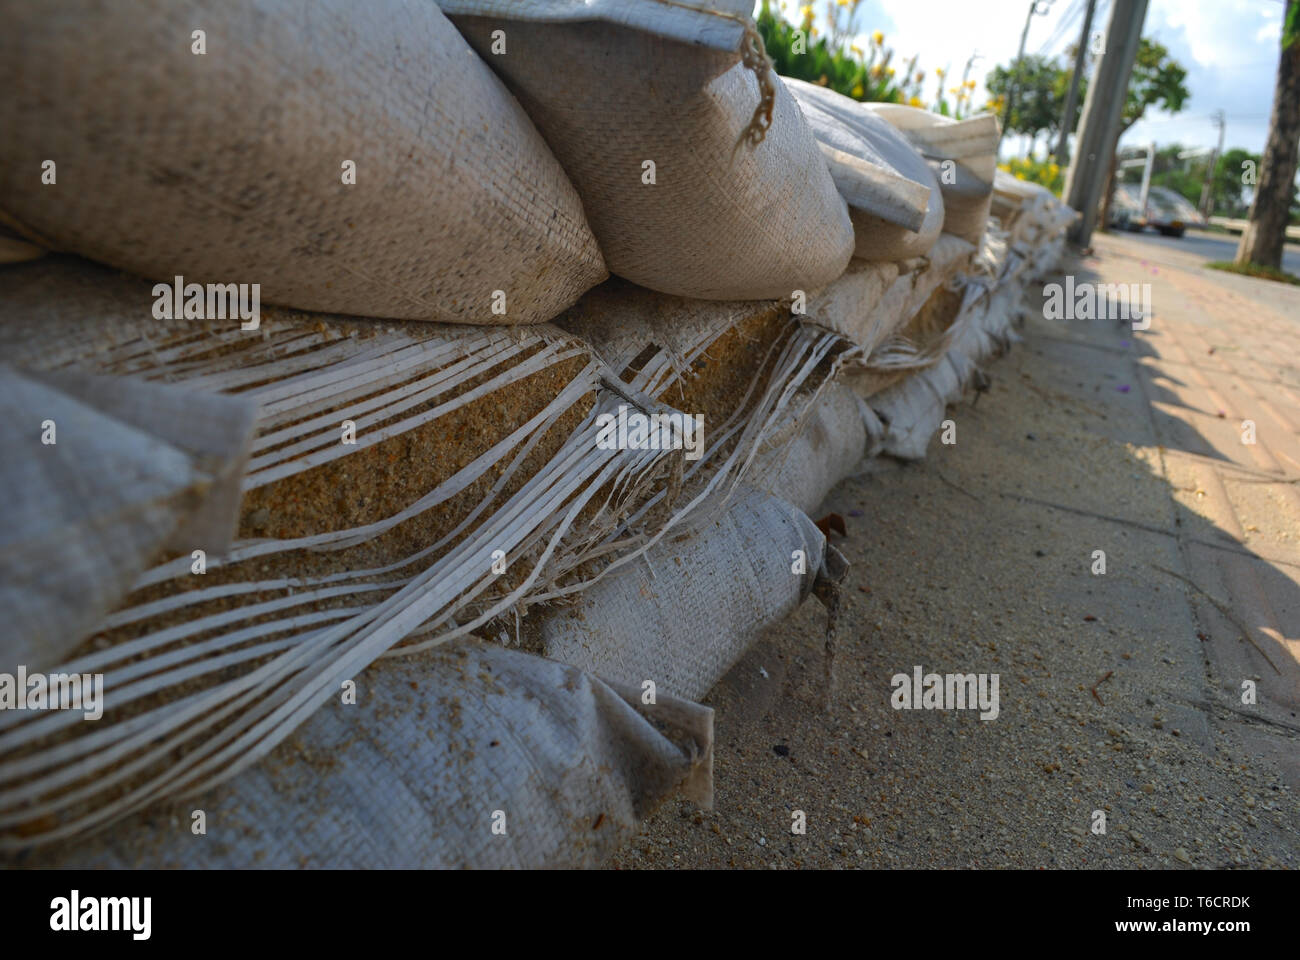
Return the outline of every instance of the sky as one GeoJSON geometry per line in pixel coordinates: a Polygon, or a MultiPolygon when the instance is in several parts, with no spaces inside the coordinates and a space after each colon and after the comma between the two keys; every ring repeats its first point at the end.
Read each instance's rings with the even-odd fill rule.
{"type": "MultiPolygon", "coordinates": [[[[1154,140],[1159,147],[1176,141],[1190,147],[1214,147],[1219,133],[1210,116],[1220,108],[1227,116],[1225,148],[1240,147],[1259,154],[1265,145],[1280,47],[1283,0],[1149,0],[1143,35],[1161,42],[1187,70],[1190,96],[1177,116],[1153,110],[1126,134],[1122,147],[1142,146],[1154,140]]],[[[1016,55],[1030,0],[863,0],[854,26],[865,40],[875,29],[883,32],[898,64],[919,53],[917,68],[927,70],[925,100],[933,97],[933,69],[945,66],[950,79],[959,76],[972,52],[980,55],[970,74],[979,83],[974,103],[982,105],[988,97],[982,81],[995,64],[1009,64],[1016,55]]],[[[1064,54],[1068,45],[1078,41],[1085,0],[1052,0],[1046,14],[1032,17],[1025,53],[1064,54]]],[[[1092,31],[1104,31],[1111,10],[1110,0],[1099,0],[1092,31]]],[[[1007,137],[1003,154],[1024,152],[1025,142],[1019,137],[1007,137]]],[[[786,17],[797,20],[796,3],[786,0],[786,17]]],[[[820,19],[827,0],[812,0],[820,19]]]]}

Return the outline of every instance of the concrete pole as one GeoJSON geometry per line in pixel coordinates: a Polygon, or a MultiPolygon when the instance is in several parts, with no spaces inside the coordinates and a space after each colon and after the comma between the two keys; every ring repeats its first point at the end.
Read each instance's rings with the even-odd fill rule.
{"type": "Polygon", "coordinates": [[[1147,209],[1150,185],[1156,150],[1156,145],[1154,141],[1148,146],[1141,184],[1139,205],[1140,209],[1140,215],[1144,223],[1147,219],[1147,209]]]}
{"type": "Polygon", "coordinates": [[[1082,214],[1070,233],[1070,240],[1081,246],[1087,246],[1097,225],[1098,209],[1116,142],[1130,76],[1139,46],[1148,0],[1113,0],[1104,49],[1086,96],[1075,153],[1068,170],[1065,188],[1066,203],[1082,214]]]}
{"type": "Polygon", "coordinates": [[[1073,129],[1075,110],[1089,43],[1092,23],[1095,14],[1096,0],[1088,0],[1082,29],[1076,54],[1073,72],[1063,115],[1059,139],[1055,154],[1058,163],[1067,162],[1069,157],[1068,146],[1068,138],[1073,129]]]}

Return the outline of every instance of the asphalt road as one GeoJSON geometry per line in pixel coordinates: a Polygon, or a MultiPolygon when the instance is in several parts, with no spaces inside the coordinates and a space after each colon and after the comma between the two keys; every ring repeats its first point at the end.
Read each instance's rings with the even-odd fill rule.
{"type": "MultiPolygon", "coordinates": [[[[1236,253],[1238,236],[1210,232],[1190,231],[1179,238],[1165,237],[1152,230],[1147,230],[1140,233],[1119,233],[1120,236],[1132,238],[1140,242],[1196,256],[1205,262],[1232,260],[1236,253]]],[[[1300,247],[1293,243],[1284,248],[1283,269],[1300,276],[1300,247]]]]}

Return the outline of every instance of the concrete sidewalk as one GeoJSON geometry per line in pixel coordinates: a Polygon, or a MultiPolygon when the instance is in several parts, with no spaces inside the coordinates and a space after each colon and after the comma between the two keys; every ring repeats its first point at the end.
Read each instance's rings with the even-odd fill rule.
{"type": "Polygon", "coordinates": [[[1246,867],[1300,865],[1300,337],[1300,289],[1204,270],[1190,257],[1128,237],[1097,236],[1095,256],[1062,265],[1077,283],[1150,283],[1154,318],[1144,333],[1112,320],[1046,321],[1039,296],[1029,296],[1025,343],[988,368],[994,384],[986,397],[951,408],[957,443],[932,442],[926,462],[905,466],[881,460],[831,493],[822,510],[844,515],[849,536],[836,541],[854,565],[845,585],[833,712],[822,712],[824,611],[812,602],[770,633],[715,687],[717,802],[712,813],[670,802],[616,858],[621,867],[1246,867]],[[969,710],[895,710],[891,677],[923,672],[1000,675],[1000,713],[990,721],[969,710]],[[1095,573],[1097,550],[1105,552],[1105,574],[1095,573]],[[807,833],[791,833],[802,810],[807,833]]]}

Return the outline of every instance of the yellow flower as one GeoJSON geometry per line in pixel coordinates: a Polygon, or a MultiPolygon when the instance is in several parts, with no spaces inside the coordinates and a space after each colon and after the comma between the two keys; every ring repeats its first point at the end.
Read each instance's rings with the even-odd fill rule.
{"type": "Polygon", "coordinates": [[[936,68],[935,74],[941,79],[945,76],[946,71],[942,68],[936,68]]]}
{"type": "Polygon", "coordinates": [[[873,77],[880,77],[883,71],[881,66],[878,64],[873,66],[872,65],[870,72],[873,77]]]}
{"type": "Polygon", "coordinates": [[[844,7],[849,5],[850,0],[837,0],[837,6],[844,7]]]}
{"type": "Polygon", "coordinates": [[[976,82],[973,80],[966,80],[965,86],[969,89],[973,90],[976,86],[976,82]]]}
{"type": "Polygon", "coordinates": [[[818,30],[815,26],[810,29],[810,35],[814,37],[818,35],[818,30]]]}
{"type": "Polygon", "coordinates": [[[887,72],[887,76],[891,78],[895,76],[895,68],[889,67],[886,72],[887,72]]]}
{"type": "Polygon", "coordinates": [[[863,52],[861,48],[856,45],[850,45],[850,51],[858,56],[862,56],[863,52]]]}
{"type": "Polygon", "coordinates": [[[913,96],[908,100],[908,105],[913,107],[920,108],[922,107],[922,102],[919,97],[913,96]]]}
{"type": "Polygon", "coordinates": [[[864,89],[861,84],[857,84],[852,88],[851,95],[855,98],[859,98],[864,94],[864,89]]]}
{"type": "Polygon", "coordinates": [[[871,37],[873,45],[879,46],[883,44],[884,38],[883,31],[877,30],[872,33],[871,37]]]}
{"type": "Polygon", "coordinates": [[[924,71],[918,71],[916,75],[916,82],[921,83],[924,79],[925,75],[924,71]]]}
{"type": "Polygon", "coordinates": [[[961,88],[955,87],[949,88],[949,92],[953,94],[958,94],[960,89],[961,88]]]}

